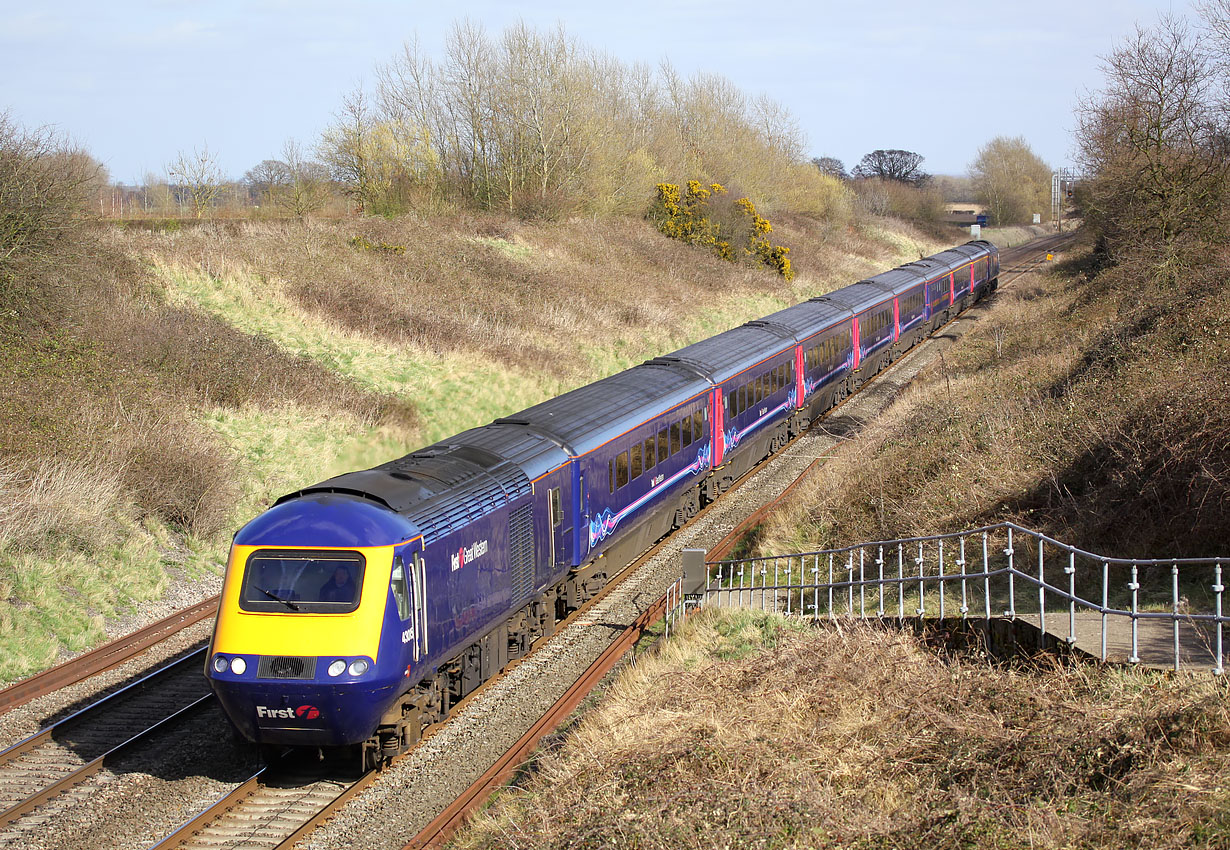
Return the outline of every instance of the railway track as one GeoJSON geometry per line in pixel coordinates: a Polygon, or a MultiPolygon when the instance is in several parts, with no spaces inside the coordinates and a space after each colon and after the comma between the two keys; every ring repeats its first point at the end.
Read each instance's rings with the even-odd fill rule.
{"type": "MultiPolygon", "coordinates": [[[[192,850],[225,847],[290,848],[340,809],[344,804],[378,778],[380,770],[368,771],[350,780],[339,779],[346,767],[317,767],[313,773],[294,755],[253,773],[251,777],[153,846],[158,850],[192,850]]],[[[626,566],[593,597],[555,626],[555,635],[572,624],[584,623],[590,612],[671,542],[670,536],[650,547],[626,566]]],[[[552,639],[553,635],[537,640],[528,655],[511,663],[507,669],[486,682],[455,706],[449,719],[427,728],[422,738],[425,742],[472,702],[523,663],[534,657],[534,653],[552,639]]],[[[594,667],[579,681],[589,686],[570,693],[585,695],[610,667],[597,671],[594,667]]],[[[682,526],[686,529],[706,517],[714,505],[707,506],[682,526]]],[[[727,491],[732,494],[744,486],[752,476],[749,472],[727,491]]],[[[610,662],[612,666],[631,644],[625,634],[622,648],[610,662]]],[[[651,624],[651,618],[638,626],[638,634],[651,624]]],[[[561,709],[556,708],[548,717],[559,717],[561,709]]]]}
{"type": "Polygon", "coordinates": [[[105,767],[147,745],[157,746],[161,736],[172,735],[180,723],[210,707],[214,699],[201,672],[206,654],[204,648],[187,654],[119,690],[115,691],[0,752],[0,841],[18,840],[27,831],[54,816],[55,809],[80,803],[89,793],[91,782],[105,767]]]}
{"type": "MultiPolygon", "coordinates": [[[[374,781],[376,772],[367,773],[348,784],[316,778],[305,781],[300,798],[291,794],[286,786],[293,784],[280,768],[257,774],[157,845],[157,849],[233,846],[241,838],[247,847],[290,848],[343,807],[345,803],[374,781]]],[[[623,630],[591,666],[502,757],[406,846],[411,847],[436,847],[523,762],[541,737],[562,722],[665,609],[664,600],[658,600],[628,628],[623,630]]],[[[601,592],[556,627],[555,635],[572,623],[584,623],[587,613],[674,540],[674,534],[644,552],[616,576],[601,592]]],[[[1005,270],[1016,277],[1044,262],[1047,251],[1055,248],[1062,240],[1049,238],[1010,256],[1009,262],[1026,264],[1021,270],[1011,267],[1005,270]]],[[[746,485],[760,469],[759,465],[738,481],[718,503],[707,506],[685,525],[684,529],[704,520],[709,513],[746,485]]],[[[489,681],[455,708],[453,717],[464,711],[467,705],[507,675],[507,671],[489,681]]],[[[733,542],[764,514],[757,511],[727,536],[733,542]]],[[[767,509],[776,504],[820,461],[816,460],[767,509]]],[[[441,724],[426,731],[424,741],[437,731],[441,724]]],[[[834,412],[851,402],[856,396],[841,403],[834,412]]],[[[535,645],[534,650],[552,638],[544,638],[535,645]]]]}

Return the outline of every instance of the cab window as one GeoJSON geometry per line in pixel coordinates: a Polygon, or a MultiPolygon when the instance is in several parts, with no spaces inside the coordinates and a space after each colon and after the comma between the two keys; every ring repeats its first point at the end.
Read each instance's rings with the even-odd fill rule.
{"type": "Polygon", "coordinates": [[[365,562],[361,553],[341,551],[321,552],[294,550],[258,550],[248,557],[240,592],[240,609],[252,612],[291,614],[298,613],[347,613],[355,610],[359,605],[365,562]]]}

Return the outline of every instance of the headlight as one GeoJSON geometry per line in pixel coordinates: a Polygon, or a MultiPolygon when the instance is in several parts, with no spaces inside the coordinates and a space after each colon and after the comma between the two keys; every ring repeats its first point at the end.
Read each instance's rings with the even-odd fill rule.
{"type": "Polygon", "coordinates": [[[336,677],[342,674],[346,668],[346,661],[338,659],[331,663],[328,668],[328,674],[332,677],[336,677]]]}
{"type": "Polygon", "coordinates": [[[227,659],[223,656],[219,655],[213,659],[213,668],[218,674],[226,671],[228,664],[227,659]]]}
{"type": "Polygon", "coordinates": [[[352,662],[349,666],[349,671],[352,676],[362,676],[369,668],[369,662],[364,659],[359,659],[352,662]]]}
{"type": "Polygon", "coordinates": [[[242,657],[236,657],[231,660],[230,666],[231,672],[237,675],[242,675],[246,670],[246,663],[242,657]]]}

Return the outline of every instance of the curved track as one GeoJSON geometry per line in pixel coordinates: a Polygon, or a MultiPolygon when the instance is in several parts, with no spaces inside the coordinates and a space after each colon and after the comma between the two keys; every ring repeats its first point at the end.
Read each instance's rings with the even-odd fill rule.
{"type": "MultiPolygon", "coordinates": [[[[558,727],[626,653],[646,630],[662,618],[667,609],[668,597],[663,595],[614,640],[608,648],[528,732],[460,796],[406,844],[404,850],[417,850],[441,846],[490,795],[513,776],[518,767],[524,763],[542,737],[558,727]]],[[[1068,244],[1074,237],[1071,233],[1045,237],[1001,254],[1001,287],[1046,263],[1048,254],[1068,244]]],[[[824,459],[818,457],[778,495],[742,520],[708,552],[707,560],[715,560],[729,552],[745,534],[788,497],[824,459]]],[[[735,486],[740,486],[752,476],[754,469],[735,486]]],[[[870,383],[880,379],[877,375],[870,383]]]]}

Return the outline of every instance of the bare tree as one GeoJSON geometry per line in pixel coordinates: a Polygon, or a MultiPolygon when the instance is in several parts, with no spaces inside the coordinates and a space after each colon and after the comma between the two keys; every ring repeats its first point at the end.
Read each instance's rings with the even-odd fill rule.
{"type": "Polygon", "coordinates": [[[1161,248],[1165,265],[1188,245],[1227,239],[1226,197],[1230,168],[1230,133],[1227,129],[1225,94],[1215,59],[1204,36],[1194,32],[1183,20],[1167,16],[1154,29],[1141,29],[1102,61],[1107,86],[1082,102],[1078,110],[1078,148],[1083,166],[1095,176],[1083,201],[1087,218],[1099,231],[1112,251],[1161,248]]]}
{"type": "Polygon", "coordinates": [[[921,170],[921,165],[924,159],[921,155],[911,151],[896,149],[878,149],[865,155],[853,170],[853,176],[862,178],[877,177],[921,186],[930,176],[921,170]]]}
{"type": "Polygon", "coordinates": [[[811,158],[811,163],[822,173],[835,178],[843,180],[848,179],[849,176],[846,171],[842,160],[829,156],[811,158]]]}
{"type": "Polygon", "coordinates": [[[206,146],[199,151],[194,149],[190,155],[182,151],[167,167],[169,182],[176,184],[187,195],[197,219],[201,218],[210,211],[223,186],[224,179],[215,157],[206,146]]]}
{"type": "Polygon", "coordinates": [[[302,219],[320,210],[327,203],[329,196],[328,170],[324,164],[307,158],[298,144],[292,138],[283,145],[283,165],[286,177],[283,189],[279,194],[277,202],[293,216],[302,219]]]}
{"type": "Polygon", "coordinates": [[[251,193],[259,203],[271,206],[275,204],[277,196],[289,181],[289,175],[286,163],[279,160],[267,159],[245,172],[243,181],[251,193]]]}
{"type": "Polygon", "coordinates": [[[361,87],[345,97],[335,123],[325,131],[319,148],[321,156],[335,178],[355,201],[360,212],[369,211],[378,204],[381,193],[377,171],[373,156],[373,147],[377,124],[370,101],[361,87]]]}

